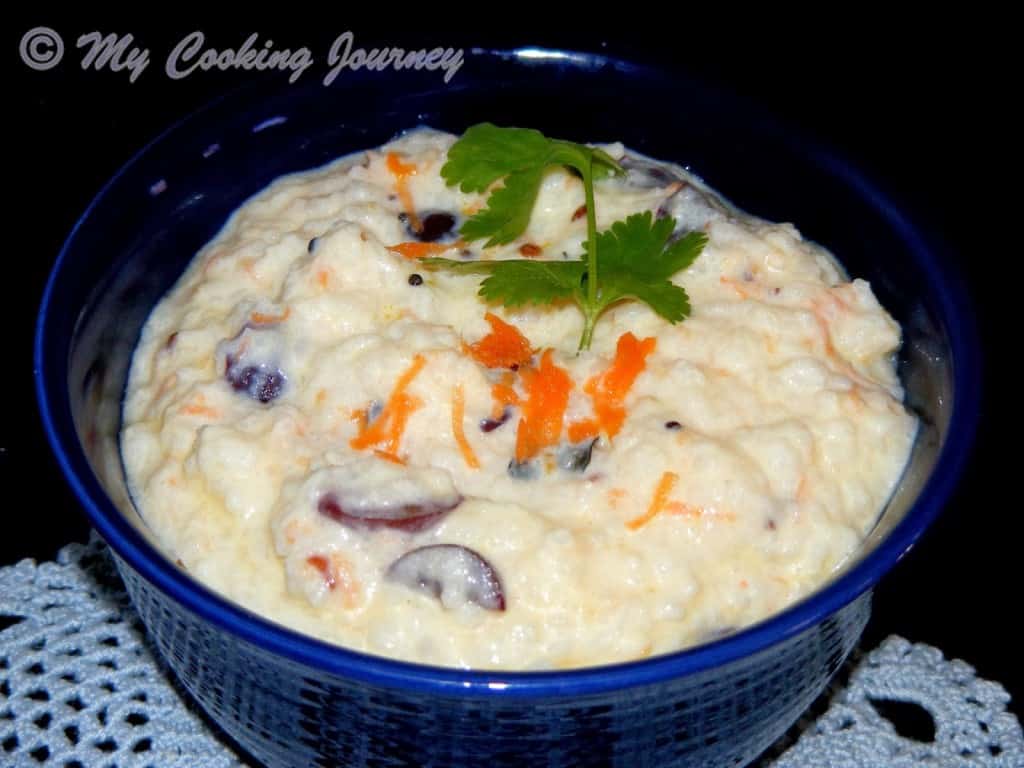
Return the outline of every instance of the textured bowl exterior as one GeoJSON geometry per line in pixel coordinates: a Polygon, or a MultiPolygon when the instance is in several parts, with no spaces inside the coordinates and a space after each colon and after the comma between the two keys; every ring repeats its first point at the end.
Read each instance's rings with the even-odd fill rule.
{"type": "Polygon", "coordinates": [[[867,620],[870,590],[922,535],[949,497],[968,453],[977,421],[980,365],[973,314],[942,241],[903,202],[896,202],[847,160],[734,98],[685,78],[594,55],[532,49],[518,52],[478,51],[449,88],[433,73],[353,73],[330,86],[246,87],[173,126],[131,160],[101,191],[73,230],[53,269],[40,307],[35,340],[35,381],[44,428],[62,470],[95,528],[110,545],[142,620],[182,683],[224,730],[266,765],[742,765],[774,741],[818,694],[855,644],[867,620]],[[385,142],[397,132],[422,123],[457,132],[480,120],[534,127],[570,140],[620,140],[641,152],[687,165],[741,206],[768,219],[799,222],[803,233],[835,251],[852,274],[864,276],[904,330],[899,369],[921,429],[903,479],[856,559],[819,591],[763,622],[697,648],[626,664],[557,672],[496,674],[405,664],[324,644],[258,617],[203,587],[163,554],[129,499],[118,442],[121,405],[131,355],[146,317],[193,257],[240,204],[281,174],[315,167],[344,154],[385,142]]]}
{"type": "Polygon", "coordinates": [[[190,693],[229,735],[266,766],[304,768],[311,766],[583,766],[588,765],[737,767],[748,763],[780,737],[820,693],[858,641],[869,615],[870,593],[866,593],[818,625],[761,652],[697,674],[583,697],[574,694],[506,697],[498,689],[489,695],[446,695],[367,684],[293,662],[208,624],[117,559],[117,564],[134,603],[158,649],[190,693]]]}

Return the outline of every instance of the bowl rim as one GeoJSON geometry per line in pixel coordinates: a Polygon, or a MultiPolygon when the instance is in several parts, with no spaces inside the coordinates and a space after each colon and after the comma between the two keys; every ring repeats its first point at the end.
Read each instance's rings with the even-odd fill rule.
{"type": "MultiPolygon", "coordinates": [[[[872,202],[902,236],[935,291],[935,300],[944,317],[957,319],[948,325],[953,375],[953,405],[947,435],[935,465],[922,490],[905,515],[873,550],[832,580],[784,610],[721,639],[650,658],[607,665],[560,670],[516,671],[451,668],[400,661],[344,648],[279,625],[212,591],[176,567],[130,523],[96,482],[85,483],[72,464],[68,451],[81,450],[73,428],[62,434],[53,414],[68,405],[67,381],[49,382],[44,351],[50,337],[49,324],[52,295],[79,230],[120,179],[157,144],[237,91],[230,90],[176,121],[135,153],[101,188],[69,233],[50,272],[38,311],[33,349],[35,390],[44,430],[60,468],[96,530],[123,562],[162,592],[207,623],[266,652],[318,671],[372,685],[453,696],[506,697],[579,696],[654,684],[699,673],[763,652],[817,625],[867,592],[911,549],[938,514],[956,486],[975,436],[980,410],[981,364],[975,315],[952,258],[937,238],[927,236],[903,213],[915,207],[883,190],[877,181],[868,179],[837,151],[751,102],[730,94],[792,140],[872,202]]],[[[668,70],[600,54],[554,48],[528,46],[512,49],[472,48],[472,53],[527,64],[554,61],[587,70],[612,65],[621,71],[663,75],[668,70]]]]}

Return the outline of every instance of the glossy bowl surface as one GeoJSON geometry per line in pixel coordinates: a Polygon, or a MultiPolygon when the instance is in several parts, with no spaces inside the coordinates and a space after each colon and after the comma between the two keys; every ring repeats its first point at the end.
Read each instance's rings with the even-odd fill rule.
{"type": "Polygon", "coordinates": [[[674,74],[589,54],[524,49],[472,52],[450,85],[428,72],[345,73],[329,87],[310,82],[270,89],[263,79],[210,105],[174,126],[135,156],[101,191],[72,231],[50,276],[38,317],[35,353],[36,386],[44,425],[59,463],[96,529],[111,546],[137,608],[157,645],[189,691],[230,735],[267,765],[500,765],[505,764],[740,765],[752,759],[791,725],[853,648],[867,620],[871,587],[896,563],[937,515],[956,482],[973,437],[977,416],[979,365],[973,315],[941,241],[904,202],[896,201],[844,159],[740,100],[674,74]],[[851,274],[865,278],[905,331],[899,370],[922,426],[909,466],[858,560],[817,593],[757,626],[693,649],[633,663],[563,672],[513,673],[476,672],[401,663],[329,646],[266,621],[201,587],[161,554],[128,499],[117,442],[121,401],[132,350],[149,311],[235,208],[274,179],[386,141],[399,131],[424,124],[458,133],[478,121],[537,127],[549,135],[584,141],[621,141],[642,153],[686,165],[741,207],[766,219],[795,222],[804,234],[834,251],[851,274]]]}

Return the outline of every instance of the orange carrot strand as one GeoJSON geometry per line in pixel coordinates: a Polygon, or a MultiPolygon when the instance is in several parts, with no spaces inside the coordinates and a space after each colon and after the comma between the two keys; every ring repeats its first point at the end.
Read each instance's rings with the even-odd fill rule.
{"type": "Polygon", "coordinates": [[[419,399],[410,396],[403,392],[392,402],[391,423],[385,443],[385,450],[394,455],[398,455],[399,445],[409,418],[414,411],[418,410],[422,403],[419,399]]]}
{"type": "Polygon", "coordinates": [[[665,507],[669,496],[679,478],[676,473],[665,471],[662,476],[657,486],[651,503],[647,511],[642,515],[627,522],[626,526],[631,530],[637,530],[658,515],[665,507]]]}
{"type": "Polygon", "coordinates": [[[454,387],[452,410],[452,428],[455,439],[461,453],[467,465],[473,469],[480,469],[480,464],[465,435],[463,424],[465,404],[463,387],[460,383],[454,387]]]}
{"type": "Polygon", "coordinates": [[[365,420],[360,424],[358,434],[349,442],[352,448],[361,450],[384,443],[386,452],[398,456],[398,447],[409,416],[420,407],[421,403],[418,399],[408,395],[405,391],[427,362],[423,354],[417,354],[412,363],[402,374],[396,382],[389,398],[377,419],[368,425],[365,420]]]}
{"type": "Polygon", "coordinates": [[[579,443],[597,436],[600,430],[600,423],[595,419],[588,419],[571,423],[568,428],[568,436],[570,441],[574,443],[579,443]]]}
{"type": "Polygon", "coordinates": [[[403,163],[397,153],[389,152],[387,156],[387,167],[395,179],[396,192],[409,219],[409,224],[414,232],[420,232],[422,227],[416,211],[408,184],[408,177],[416,174],[418,169],[414,163],[403,163]]]}
{"type": "Polygon", "coordinates": [[[525,368],[520,371],[527,393],[527,399],[521,404],[522,416],[517,429],[516,442],[516,461],[522,462],[532,458],[544,448],[558,443],[562,430],[564,416],[573,382],[565,369],[559,367],[552,362],[552,350],[548,349],[543,353],[538,369],[525,368]]]}
{"type": "Polygon", "coordinates": [[[399,243],[395,245],[388,246],[388,250],[397,253],[403,257],[410,260],[416,260],[440,254],[452,249],[457,248],[462,246],[462,242],[458,241],[450,243],[433,243],[413,241],[399,243]]]}
{"type": "Polygon", "coordinates": [[[499,317],[489,312],[484,315],[491,328],[491,332],[467,348],[468,353],[479,363],[489,368],[508,368],[527,364],[532,357],[533,352],[530,342],[515,326],[504,321],[499,317]]]}
{"type": "Polygon", "coordinates": [[[510,384],[500,383],[495,383],[491,389],[491,393],[493,402],[492,415],[493,419],[499,419],[507,406],[519,404],[519,397],[514,388],[510,384]]]}
{"type": "MultiPolygon", "coordinates": [[[[647,356],[655,350],[656,339],[652,337],[639,340],[628,331],[619,338],[614,359],[609,368],[588,380],[583,389],[590,395],[598,427],[610,438],[614,437],[621,429],[626,417],[626,410],[622,404],[637,378],[644,370],[647,356]]],[[[577,427],[577,434],[583,434],[583,427],[577,427]]]]}
{"type": "Polygon", "coordinates": [[[318,571],[323,577],[326,585],[328,589],[333,591],[337,585],[337,580],[333,570],[327,558],[321,555],[313,555],[307,558],[306,562],[318,571]]]}

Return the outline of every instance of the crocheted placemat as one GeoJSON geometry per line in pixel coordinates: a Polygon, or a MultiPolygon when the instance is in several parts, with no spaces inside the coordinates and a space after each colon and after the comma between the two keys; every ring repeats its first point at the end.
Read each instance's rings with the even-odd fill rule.
{"type": "MultiPolygon", "coordinates": [[[[246,765],[212,723],[198,713],[150,646],[105,546],[95,534],[87,545],[71,544],[60,551],[55,562],[39,563],[29,560],[0,569],[0,655],[0,761],[3,766],[158,768],[238,768],[246,765]]],[[[1024,736],[1019,721],[1005,709],[1010,697],[999,684],[977,678],[972,668],[961,661],[946,661],[938,649],[890,636],[876,651],[856,653],[820,700],[784,738],[755,764],[760,768],[880,768],[995,766],[1001,768],[1024,768],[1024,736]]]]}

